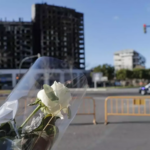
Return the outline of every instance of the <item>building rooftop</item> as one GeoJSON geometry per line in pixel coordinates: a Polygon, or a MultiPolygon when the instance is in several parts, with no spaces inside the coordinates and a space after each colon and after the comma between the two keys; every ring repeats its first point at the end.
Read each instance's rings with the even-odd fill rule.
{"type": "Polygon", "coordinates": [[[114,54],[123,53],[136,52],[135,50],[131,49],[127,49],[125,50],[121,50],[114,53],[114,54]]]}
{"type": "Polygon", "coordinates": [[[75,11],[75,9],[64,7],[66,6],[60,6],[52,5],[45,3],[37,3],[32,5],[40,6],[51,7],[62,10],[66,10],[69,11],[67,10],[74,11],[75,11]]]}
{"type": "Polygon", "coordinates": [[[24,24],[29,25],[33,23],[28,21],[23,21],[23,20],[19,18],[19,20],[18,21],[12,20],[14,21],[9,21],[3,20],[5,21],[1,20],[0,19],[0,24],[6,24],[11,25],[24,24]]]}

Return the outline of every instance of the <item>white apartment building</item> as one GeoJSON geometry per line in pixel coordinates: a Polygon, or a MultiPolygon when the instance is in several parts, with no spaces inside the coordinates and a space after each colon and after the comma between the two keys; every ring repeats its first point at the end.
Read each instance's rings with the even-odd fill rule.
{"type": "Polygon", "coordinates": [[[133,70],[131,69],[139,67],[141,68],[145,68],[145,64],[146,60],[143,56],[134,50],[130,49],[126,50],[122,50],[114,53],[114,64],[115,70],[124,69],[128,69],[133,70]]]}

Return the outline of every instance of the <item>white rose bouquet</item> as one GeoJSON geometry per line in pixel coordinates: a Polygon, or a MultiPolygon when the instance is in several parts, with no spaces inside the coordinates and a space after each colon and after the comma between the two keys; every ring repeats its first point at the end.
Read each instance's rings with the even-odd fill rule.
{"type": "Polygon", "coordinates": [[[68,118],[71,118],[70,103],[70,102],[72,98],[71,94],[67,87],[66,87],[62,84],[55,81],[52,86],[50,86],[46,84],[43,85],[43,89],[38,92],[37,95],[36,101],[28,105],[31,105],[29,106],[37,105],[37,106],[34,110],[27,118],[19,128],[18,129],[15,125],[15,120],[13,114],[13,107],[17,107],[17,101],[12,102],[14,103],[8,104],[7,102],[1,107],[0,112],[0,149],[6,150],[6,145],[3,143],[7,143],[7,148],[8,146],[8,142],[10,142],[10,149],[17,150],[46,150],[52,146],[59,131],[56,125],[55,124],[58,118],[59,119],[64,119],[63,113],[64,114],[68,113],[68,118]],[[40,109],[42,111],[41,112],[39,116],[35,118],[33,118],[30,125],[26,125],[29,121],[40,109]],[[8,108],[10,107],[8,106],[14,106],[12,107],[8,108]]]}
{"type": "MultiPolygon", "coordinates": [[[[81,70],[73,70],[62,67],[63,61],[50,57],[39,57],[35,62],[25,74],[7,98],[4,104],[0,108],[0,150],[56,150],[59,141],[67,128],[75,116],[82,101],[82,97],[85,95],[87,82],[86,78],[81,70]],[[75,88],[80,88],[84,89],[81,93],[75,88]],[[73,89],[69,91],[68,87],[73,89]],[[72,98],[72,96],[77,98],[72,98]],[[62,81],[60,82],[55,81],[62,81]]],[[[15,82],[13,79],[13,83],[15,82]]]]}

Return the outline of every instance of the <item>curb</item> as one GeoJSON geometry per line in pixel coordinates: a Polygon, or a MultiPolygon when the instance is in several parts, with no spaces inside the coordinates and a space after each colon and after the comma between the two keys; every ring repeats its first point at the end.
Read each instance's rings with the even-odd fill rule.
{"type": "MultiPolygon", "coordinates": [[[[120,88],[121,89],[117,88],[116,89],[114,88],[107,88],[97,89],[91,88],[87,88],[86,91],[89,92],[101,92],[105,91],[110,92],[122,92],[126,91],[124,92],[128,91],[129,91],[129,92],[138,90],[138,88],[122,88],[124,89],[120,88]]],[[[71,88],[68,90],[73,91],[83,91],[86,89],[82,88],[71,88]]]]}
{"type": "Polygon", "coordinates": [[[9,95],[10,94],[0,94],[0,97],[5,97],[9,95]]]}
{"type": "MultiPolygon", "coordinates": [[[[86,91],[97,91],[95,92],[102,91],[107,91],[107,89],[93,89],[87,88],[89,89],[86,89],[86,91]]],[[[85,89],[83,88],[77,88],[73,89],[68,89],[71,91],[84,91],[85,89]]]]}

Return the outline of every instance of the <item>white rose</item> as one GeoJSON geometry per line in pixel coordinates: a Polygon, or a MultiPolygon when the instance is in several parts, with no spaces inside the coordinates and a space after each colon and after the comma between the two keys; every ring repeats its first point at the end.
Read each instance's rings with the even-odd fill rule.
{"type": "Polygon", "coordinates": [[[62,119],[63,119],[63,118],[62,114],[58,112],[60,110],[60,106],[57,102],[53,101],[50,99],[49,99],[44,90],[45,89],[41,90],[40,90],[37,95],[37,98],[41,100],[42,102],[46,107],[47,108],[42,107],[41,109],[44,113],[45,114],[52,114],[58,116],[62,119]]]}
{"type": "Polygon", "coordinates": [[[72,99],[71,94],[68,88],[63,85],[62,83],[58,82],[57,84],[56,80],[51,87],[53,88],[55,95],[59,98],[59,102],[62,108],[67,108],[69,105],[69,103],[71,100],[72,99]]]}
{"type": "Polygon", "coordinates": [[[57,102],[50,100],[52,99],[49,99],[44,90],[45,89],[43,89],[39,91],[37,95],[37,98],[41,100],[43,104],[49,108],[50,108],[50,110],[54,108],[54,107],[58,105],[58,103],[55,103],[57,102]]]}
{"type": "Polygon", "coordinates": [[[62,119],[63,119],[63,115],[61,113],[60,109],[61,109],[66,113],[67,108],[69,105],[69,103],[71,99],[72,98],[70,93],[68,89],[69,88],[66,88],[63,84],[59,83],[58,83],[55,81],[53,85],[51,87],[49,86],[48,90],[51,92],[47,93],[46,94],[44,89],[39,91],[37,95],[37,98],[41,100],[42,102],[46,107],[47,108],[41,108],[42,111],[47,114],[52,114],[56,116],[58,116],[62,119]]]}

